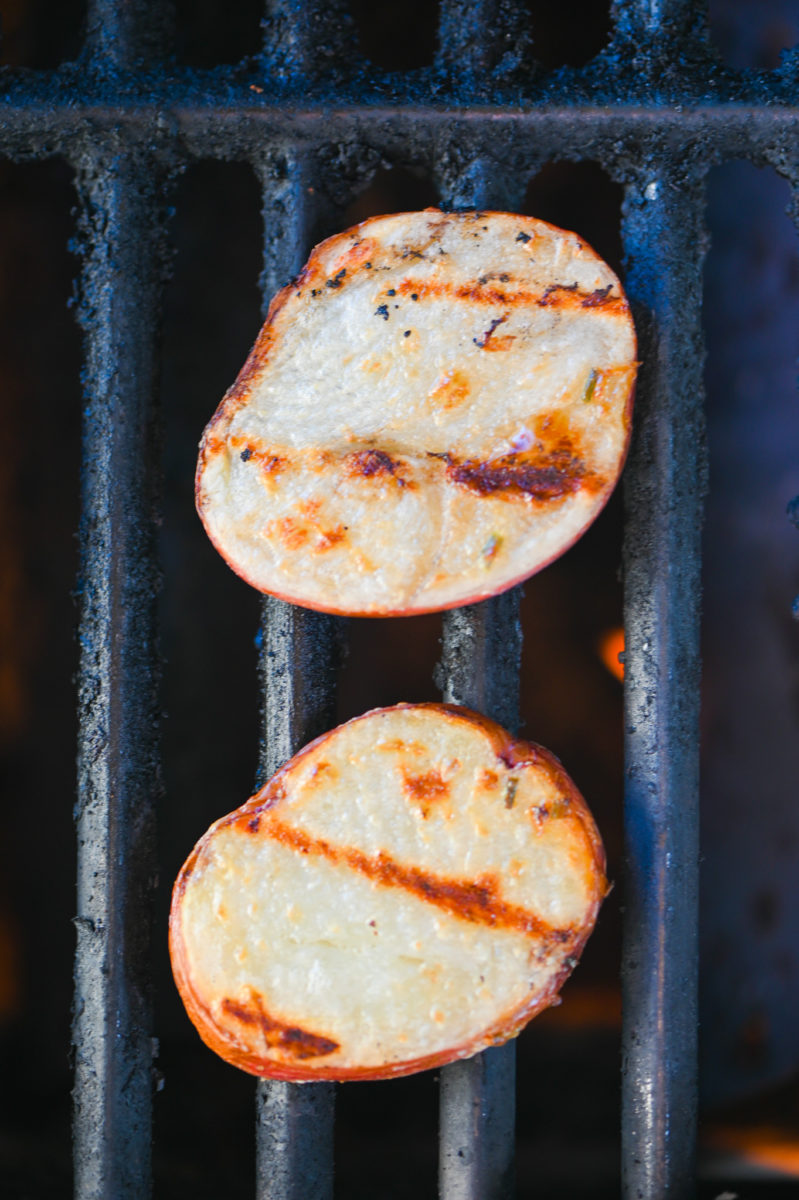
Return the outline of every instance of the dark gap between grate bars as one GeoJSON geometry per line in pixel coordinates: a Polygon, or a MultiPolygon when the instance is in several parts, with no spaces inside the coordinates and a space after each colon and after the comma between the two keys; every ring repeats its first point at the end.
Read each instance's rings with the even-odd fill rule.
{"type": "MultiPolygon", "coordinates": [[[[625,955],[625,1197],[652,1199],[692,1194],[695,1105],[696,842],[698,535],[703,487],[698,323],[702,182],[707,166],[731,153],[770,163],[790,178],[797,162],[796,54],[768,76],[720,69],[705,49],[699,4],[617,2],[614,42],[601,62],[548,79],[502,57],[519,14],[513,3],[442,4],[440,64],[407,85],[317,76],[315,50],[324,45],[323,74],[336,55],[335,8],[275,3],[270,11],[268,64],[225,73],[162,69],[169,52],[156,5],[96,0],[89,8],[87,61],[52,73],[5,72],[0,149],[13,156],[64,153],[76,169],[86,210],[82,321],[87,336],[80,711],[78,952],[76,962],[76,1192],[80,1198],[148,1195],[152,1051],[148,988],[148,923],[153,867],[151,826],[158,779],[157,660],[153,628],[155,451],[152,399],[164,225],[161,184],[171,170],[201,155],[248,157],[263,174],[267,223],[265,295],[301,264],[308,243],[307,189],[377,160],[413,155],[443,181],[442,194],[455,204],[507,204],[538,162],[555,156],[592,157],[626,184],[625,252],[644,365],[627,480],[626,598],[627,928],[625,955]]],[[[442,1089],[442,1195],[498,1197],[509,1171],[511,1050],[448,1069],[442,1089]],[[468,1128],[472,1150],[453,1166],[450,1156],[468,1128]]],[[[329,720],[336,622],[267,600],[265,772],[329,720]]],[[[267,1085],[259,1089],[259,1196],[330,1195],[330,1089],[267,1085]]],[[[517,642],[515,600],[513,594],[446,618],[443,691],[514,724],[517,642]]]]}

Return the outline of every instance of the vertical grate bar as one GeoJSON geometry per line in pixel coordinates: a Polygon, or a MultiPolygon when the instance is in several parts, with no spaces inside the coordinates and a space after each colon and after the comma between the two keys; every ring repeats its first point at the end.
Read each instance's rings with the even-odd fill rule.
{"type": "Polygon", "coordinates": [[[639,334],[642,366],[632,448],[626,474],[625,595],[625,848],[626,866],[623,965],[623,1195],[630,1200],[673,1200],[693,1196],[696,1108],[699,654],[700,536],[705,473],[700,328],[703,194],[699,184],[660,169],[641,173],[625,197],[624,237],[628,264],[627,287],[639,334]]]}
{"type": "Polygon", "coordinates": [[[82,161],[83,232],[91,243],[84,269],[80,315],[87,347],[82,496],[78,802],[76,811],[78,850],[78,903],[73,1036],[75,1052],[74,1128],[76,1196],[83,1200],[149,1196],[152,1057],[150,986],[151,901],[155,875],[154,806],[160,787],[157,723],[158,660],[155,641],[155,599],[158,583],[154,546],[157,447],[153,411],[156,370],[154,335],[160,304],[162,228],[152,166],[128,151],[106,162],[100,156],[82,161]]]}
{"type": "MultiPolygon", "coordinates": [[[[333,617],[299,608],[270,597],[264,600],[262,670],[265,716],[261,771],[265,781],[307,741],[331,728],[335,722],[335,673],[339,623],[333,617]]],[[[263,1081],[258,1083],[256,1113],[256,1193],[258,1200],[333,1200],[333,1172],[334,1085],[329,1083],[303,1084],[263,1081]]],[[[268,155],[260,165],[263,194],[264,236],[264,268],[262,283],[265,309],[277,289],[301,268],[306,255],[308,208],[307,173],[302,159],[290,154],[268,155]]]]}
{"type": "Polygon", "coordinates": [[[278,80],[304,82],[329,72],[332,65],[352,57],[353,25],[351,16],[344,0],[266,0],[264,59],[269,75],[278,80]]]}
{"type": "MultiPolygon", "coordinates": [[[[440,1092],[440,1130],[439,1193],[443,1200],[505,1200],[513,1194],[514,1174],[516,1047],[513,1041],[442,1069],[440,1092]]],[[[519,588],[491,600],[444,614],[441,674],[444,701],[466,705],[490,716],[514,731],[518,726],[518,677],[521,648],[521,626],[519,618],[519,588]]]]}
{"type": "Polygon", "coordinates": [[[529,15],[524,0],[472,0],[468,5],[456,0],[441,0],[439,23],[439,48],[437,60],[459,87],[465,85],[469,90],[485,81],[492,90],[496,81],[489,81],[490,73],[499,67],[504,56],[516,61],[519,50],[527,50],[530,41],[528,29],[529,15]]]}
{"type": "Polygon", "coordinates": [[[103,71],[125,68],[139,69],[143,66],[165,59],[169,52],[173,31],[173,3],[169,0],[88,0],[86,22],[86,45],[96,67],[103,71]]]}
{"type": "Polygon", "coordinates": [[[693,37],[703,41],[707,24],[707,0],[613,0],[613,14],[617,35],[656,56],[673,54],[674,47],[678,45],[684,53],[693,37]]]}
{"type": "MultiPolygon", "coordinates": [[[[515,1042],[511,1042],[445,1068],[441,1072],[440,1115],[439,1193],[443,1200],[502,1200],[512,1195],[514,1183],[515,1102],[515,1042]]],[[[444,613],[440,683],[444,700],[474,708],[515,732],[519,723],[519,674],[521,653],[520,588],[493,599],[444,613]]],[[[491,167],[483,159],[475,158],[455,188],[455,207],[490,203],[491,167]]]]}

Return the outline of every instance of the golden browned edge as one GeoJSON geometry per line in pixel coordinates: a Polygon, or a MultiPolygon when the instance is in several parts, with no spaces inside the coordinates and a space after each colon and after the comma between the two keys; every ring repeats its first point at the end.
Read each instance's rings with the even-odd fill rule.
{"type": "Polygon", "coordinates": [[[253,1075],[294,1082],[375,1080],[400,1077],[469,1057],[491,1045],[499,1045],[516,1036],[533,1017],[546,1008],[559,1003],[558,993],[577,963],[596,921],[600,905],[610,889],[605,876],[606,862],[602,840],[586,802],[555,755],[535,743],[515,739],[493,720],[461,706],[437,703],[401,704],[371,710],[316,738],[289,760],[271,779],[240,808],[216,821],[198,842],[178,875],[173,890],[169,921],[169,950],[176,985],[189,1017],[204,1043],[226,1061],[253,1075]],[[568,947],[568,960],[547,988],[529,998],[527,1002],[505,1013],[494,1025],[469,1042],[435,1054],[380,1067],[360,1068],[337,1068],[323,1065],[295,1067],[264,1057],[252,1057],[235,1046],[215,1022],[207,1006],[195,994],[185,968],[185,955],[180,925],[180,904],[189,878],[200,854],[219,828],[239,822],[250,812],[267,810],[284,798],[283,779],[307,756],[347,726],[382,713],[404,710],[431,710],[477,726],[488,736],[495,754],[507,767],[543,766],[569,801],[570,810],[580,822],[589,844],[596,880],[593,900],[582,926],[575,930],[568,947]]]}
{"type": "MultiPolygon", "coordinates": [[[[226,393],[205,429],[201,440],[195,477],[195,507],[211,543],[233,572],[256,591],[263,591],[246,573],[231,562],[212,534],[205,519],[200,494],[200,479],[205,463],[206,448],[216,426],[228,417],[230,411],[247,398],[249,379],[265,366],[273,337],[272,326],[277,315],[297,288],[313,274],[323,251],[334,243],[355,234],[361,235],[370,225],[392,216],[414,215],[409,212],[372,217],[325,240],[314,247],[300,274],[281,289],[271,301],[265,322],[235,382],[226,393]]],[[[372,618],[415,616],[457,608],[481,601],[511,589],[544,569],[566,552],[578,541],[603,511],[621,476],[629,450],[636,383],[635,378],[631,383],[624,416],[626,437],[616,473],[599,493],[596,506],[576,534],[550,557],[501,586],[479,590],[467,597],[444,604],[420,605],[398,609],[387,608],[365,611],[320,604],[288,592],[272,591],[265,593],[292,604],[333,615],[372,618]]],[[[518,221],[547,228],[557,233],[573,236],[611,271],[606,262],[582,236],[539,219],[520,214],[486,210],[470,210],[488,216],[509,216],[518,221]]],[[[629,306],[619,278],[611,270],[628,311],[629,306]]],[[[634,360],[637,359],[637,333],[633,324],[634,360]]],[[[449,216],[433,206],[422,211],[449,216]]],[[[468,217],[470,211],[457,214],[468,217]]]]}

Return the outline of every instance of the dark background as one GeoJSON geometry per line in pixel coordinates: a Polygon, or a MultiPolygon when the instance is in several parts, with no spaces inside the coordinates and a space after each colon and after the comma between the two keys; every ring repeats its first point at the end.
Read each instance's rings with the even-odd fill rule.
{"type": "MultiPolygon", "coordinates": [[[[788,187],[772,172],[733,162],[710,173],[707,214],[713,242],[706,269],[707,374],[711,485],[706,526],[703,725],[702,1062],[706,1195],[734,1186],[742,1196],[759,1197],[758,1161],[783,1180],[792,1160],[799,1178],[799,1022],[799,835],[796,719],[799,660],[791,603],[799,588],[799,536],[784,516],[787,502],[799,492],[799,420],[795,383],[799,319],[799,243],[787,217],[788,187]]],[[[70,1195],[69,1036],[74,911],[75,605],[81,410],[80,337],[69,308],[78,262],[69,252],[77,202],[70,171],[62,161],[0,165],[0,770],[0,1193],[35,1200],[70,1195]]],[[[171,985],[165,935],[170,883],[199,834],[250,794],[257,770],[259,710],[255,644],[260,599],[232,574],[206,541],[193,509],[192,478],[201,429],[235,376],[259,328],[262,227],[258,187],[249,166],[206,162],[190,168],[175,187],[174,265],[164,304],[162,392],[165,482],[160,609],[163,676],[165,797],[158,813],[160,870],[155,951],[156,1030],[164,1085],[155,1100],[155,1193],[163,1197],[249,1197],[253,1173],[253,1084],[200,1045],[171,985]]],[[[524,586],[523,733],[556,751],[589,801],[607,843],[610,878],[620,879],[622,687],[602,658],[602,641],[621,624],[621,503],[618,494],[578,546],[524,586]]],[[[621,889],[615,888],[561,1007],[539,1017],[519,1039],[519,1196],[593,1197],[618,1195],[619,942],[621,889]]],[[[337,1195],[385,1200],[435,1195],[436,1087],[431,1075],[339,1089],[337,1195]]],[[[431,677],[439,654],[440,616],[349,623],[349,651],[340,675],[340,720],[379,704],[439,698],[431,677]]],[[[549,163],[529,184],[523,211],[579,232],[621,273],[621,190],[596,163],[549,163]]],[[[47,69],[78,54],[84,13],[80,3],[0,0],[2,64],[47,69]]],[[[197,67],[233,62],[259,51],[261,4],[182,0],[177,5],[177,61],[197,67]]],[[[408,71],[430,63],[436,47],[436,4],[351,0],[360,47],[377,67],[408,71]]],[[[771,67],[799,37],[799,2],[717,2],[710,6],[715,43],[733,65],[771,67]]],[[[610,28],[608,3],[530,2],[530,27],[537,55],[547,68],[585,63],[604,46],[610,28]]],[[[382,167],[341,216],[340,228],[373,214],[437,203],[432,181],[408,164],[382,167]]]]}

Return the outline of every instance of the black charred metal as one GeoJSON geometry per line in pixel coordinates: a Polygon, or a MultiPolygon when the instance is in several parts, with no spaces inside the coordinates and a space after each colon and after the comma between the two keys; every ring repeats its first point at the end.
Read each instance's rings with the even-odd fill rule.
{"type": "MultiPolygon", "coordinates": [[[[335,725],[335,671],[340,634],[338,619],[296,607],[268,597],[264,605],[264,630],[261,669],[264,692],[264,739],[261,760],[262,780],[266,780],[303,745],[335,725]]],[[[309,1196],[333,1200],[332,1159],[335,1085],[327,1083],[301,1084],[263,1080],[257,1084],[256,1151],[256,1200],[301,1200],[309,1196]]]]}
{"type": "MultiPolygon", "coordinates": [[[[432,66],[403,74],[375,69],[358,53],[344,2],[274,0],[266,9],[264,54],[231,67],[195,70],[175,65],[168,4],[92,0],[82,58],[48,73],[0,68],[0,153],[17,158],[63,155],[75,168],[84,207],[81,316],[87,346],[80,693],[78,949],[75,969],[76,1193],[82,1200],[149,1194],[152,1033],[148,977],[150,903],[153,886],[152,816],[159,785],[157,714],[158,658],[154,622],[157,461],[154,396],[156,329],[165,246],[164,215],[172,172],[204,157],[249,161],[264,183],[265,300],[302,265],[316,224],[330,224],[383,161],[425,169],[448,206],[519,207],[530,176],[548,159],[596,159],[626,188],[625,247],[643,364],[627,488],[626,585],[627,925],[625,949],[624,1194],[629,1200],[689,1197],[694,1188],[699,532],[704,484],[699,315],[702,184],[709,167],[731,155],[770,165],[799,186],[799,49],[787,52],[775,72],[738,71],[722,65],[706,41],[704,5],[687,0],[616,0],[611,43],[589,65],[546,73],[535,64],[521,0],[442,0],[438,57],[432,66]]],[[[441,1192],[446,1198],[508,1195],[512,1173],[512,1050],[450,1068],[443,1087],[441,1192]]],[[[337,621],[266,602],[264,776],[331,721],[337,621]]],[[[260,1085],[258,1195],[273,1198],[332,1195],[332,1089],[260,1085]]],[[[512,594],[446,618],[442,674],[445,697],[480,708],[512,728],[518,721],[519,602],[512,594]]]]}
{"type": "Polygon", "coordinates": [[[78,846],[77,939],[73,1033],[75,1048],[75,1159],[76,1195],[96,1198],[147,1194],[150,1184],[150,1118],[154,1052],[150,988],[152,897],[155,880],[154,813],[160,790],[158,743],[158,658],[154,612],[159,583],[154,547],[157,516],[157,425],[153,400],[156,375],[155,335],[159,312],[165,214],[157,185],[143,160],[101,151],[81,158],[78,179],[84,210],[81,230],[86,250],[79,315],[86,337],[80,593],[81,599],[79,710],[81,730],[76,818],[78,846]]]}
{"type": "Polygon", "coordinates": [[[647,164],[627,189],[623,232],[627,258],[626,286],[636,321],[642,365],[633,440],[625,480],[625,918],[623,956],[623,1180],[625,1197],[686,1197],[693,1194],[696,1114],[699,814],[699,688],[700,542],[706,470],[702,398],[701,275],[704,250],[703,188],[697,179],[676,181],[676,164],[661,159],[657,166],[647,164]]]}
{"type": "MultiPolygon", "coordinates": [[[[441,1069],[439,1191],[442,1200],[501,1200],[514,1194],[515,1089],[516,1063],[514,1041],[441,1069]]],[[[490,716],[515,733],[519,724],[519,675],[522,639],[519,611],[520,588],[481,603],[444,614],[441,662],[437,674],[444,701],[464,705],[490,716]]]]}
{"type": "MultiPolygon", "coordinates": [[[[270,597],[264,602],[261,671],[264,706],[263,738],[260,783],[266,780],[302,746],[335,725],[335,682],[340,648],[344,639],[342,620],[296,607],[270,597]]],[[[333,1144],[335,1084],[299,1084],[264,1080],[258,1083],[256,1130],[256,1200],[301,1200],[308,1196],[333,1200],[333,1144]]],[[[267,154],[257,167],[261,182],[265,237],[261,282],[264,316],[271,298],[283,283],[300,270],[310,249],[310,229],[314,214],[306,163],[302,154],[267,154]]]]}

